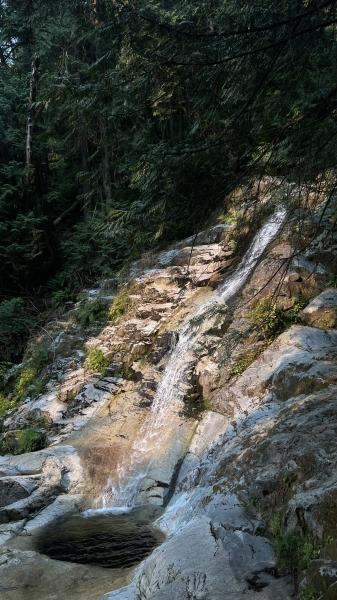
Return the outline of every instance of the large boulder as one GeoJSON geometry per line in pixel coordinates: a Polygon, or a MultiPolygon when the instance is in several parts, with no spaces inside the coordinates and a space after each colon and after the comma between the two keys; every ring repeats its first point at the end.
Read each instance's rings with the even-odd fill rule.
{"type": "Polygon", "coordinates": [[[333,288],[329,288],[313,299],[304,309],[300,314],[300,318],[305,324],[324,329],[334,328],[337,324],[337,289],[333,288]]]}
{"type": "Polygon", "coordinates": [[[233,600],[244,600],[249,594],[249,598],[262,598],[258,591],[265,587],[264,599],[279,600],[289,598],[287,591],[287,582],[282,581],[282,591],[278,583],[270,574],[275,568],[275,558],[271,545],[266,539],[237,530],[230,531],[204,517],[194,519],[174,536],[157,549],[153,553],[138,570],[133,585],[105,596],[106,600],[189,600],[223,600],[225,596],[233,600]]]}

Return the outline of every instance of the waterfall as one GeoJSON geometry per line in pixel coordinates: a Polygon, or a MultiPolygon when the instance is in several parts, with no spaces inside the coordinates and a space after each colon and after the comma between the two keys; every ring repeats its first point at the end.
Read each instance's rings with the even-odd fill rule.
{"type": "Polygon", "coordinates": [[[259,259],[268,245],[278,232],[284,220],[286,214],[284,209],[279,209],[274,214],[262,227],[254,239],[234,273],[217,289],[213,298],[201,305],[195,314],[184,322],[179,333],[178,341],[172,351],[162,379],[159,385],[152,405],[151,412],[140,430],[131,452],[118,466],[116,476],[108,482],[101,498],[101,505],[106,509],[114,506],[116,510],[131,508],[135,506],[142,490],[142,485],[149,474],[154,455],[161,448],[165,448],[165,445],[181,417],[179,415],[184,405],[184,388],[188,382],[188,376],[193,363],[193,356],[192,351],[198,339],[202,323],[217,307],[232,298],[241,288],[255,268],[259,259]]]}

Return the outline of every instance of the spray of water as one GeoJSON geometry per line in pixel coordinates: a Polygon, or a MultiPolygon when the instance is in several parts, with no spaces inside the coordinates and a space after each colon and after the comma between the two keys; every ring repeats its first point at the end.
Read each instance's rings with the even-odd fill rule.
{"type": "Polygon", "coordinates": [[[197,342],[202,324],[217,306],[226,302],[240,290],[254,269],[259,259],[268,245],[278,232],[285,218],[285,210],[279,209],[264,225],[257,234],[234,273],[218,288],[213,298],[200,306],[197,312],[182,325],[176,345],[172,351],[162,379],[159,385],[152,405],[151,412],[140,431],[134,443],[131,454],[119,463],[117,470],[116,477],[108,482],[100,500],[103,510],[115,507],[122,507],[126,510],[136,505],[145,479],[148,475],[152,459],[158,449],[164,447],[172,432],[172,427],[176,426],[177,418],[184,405],[184,393],[193,361],[193,348],[197,342]]]}

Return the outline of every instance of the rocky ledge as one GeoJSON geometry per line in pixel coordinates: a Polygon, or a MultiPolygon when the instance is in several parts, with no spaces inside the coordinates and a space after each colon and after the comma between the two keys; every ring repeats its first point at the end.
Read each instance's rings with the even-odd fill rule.
{"type": "MultiPolygon", "coordinates": [[[[336,265],[328,258],[337,243],[329,229],[333,218],[327,211],[321,222],[317,208],[318,235],[300,254],[292,244],[296,222],[291,220],[274,240],[240,292],[226,305],[219,303],[209,312],[187,357],[185,375],[179,392],[182,402],[170,415],[160,453],[155,453],[141,495],[143,503],[162,505],[166,509],[155,523],[167,537],[135,570],[122,573],[48,559],[33,549],[34,535],[59,517],[95,504],[116,474],[116,470],[130,457],[138,433],[148,416],[183,322],[214,296],[214,288],[234,270],[241,256],[234,252],[229,226],[216,226],[156,256],[146,257],[133,266],[123,285],[123,309],[117,317],[94,327],[81,327],[73,321],[74,308],[46,328],[52,333],[53,355],[47,392],[35,398],[27,397],[19,408],[10,410],[2,420],[2,436],[8,437],[43,418],[47,447],[30,454],[0,456],[0,587],[4,600],[27,598],[60,600],[72,593],[74,598],[121,600],[290,600],[331,600],[337,597],[337,541],[336,403],[337,381],[337,292],[332,286],[336,265]],[[88,366],[88,354],[97,349],[105,371],[100,374],[88,366]],[[50,591],[62,575],[58,590],[50,591]]],[[[107,282],[87,292],[88,302],[120,303],[121,292],[116,293],[115,282],[107,282]]]]}

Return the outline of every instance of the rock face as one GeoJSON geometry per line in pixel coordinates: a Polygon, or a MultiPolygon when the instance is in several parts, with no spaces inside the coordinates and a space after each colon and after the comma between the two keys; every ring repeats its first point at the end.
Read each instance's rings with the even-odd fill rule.
{"type": "Polygon", "coordinates": [[[60,447],[54,450],[47,449],[31,454],[25,454],[21,456],[10,456],[0,457],[0,470],[3,475],[0,479],[2,494],[2,500],[0,508],[0,523],[6,523],[20,520],[24,525],[26,520],[31,518],[50,504],[59,495],[70,491],[75,493],[80,491],[83,485],[82,476],[82,469],[77,455],[74,449],[70,447],[60,447]]]}
{"type": "MultiPolygon", "coordinates": [[[[55,328],[55,355],[46,392],[5,415],[3,431],[15,431],[42,418],[47,421],[46,433],[49,447],[27,455],[0,457],[0,544],[5,545],[0,556],[0,590],[6,600],[62,600],[67,597],[85,600],[101,597],[110,600],[291,600],[302,590],[304,600],[336,598],[337,515],[337,411],[336,407],[337,373],[337,290],[327,287],[337,265],[328,260],[327,248],[336,242],[324,236],[324,224],[313,245],[297,254],[291,242],[296,223],[290,222],[267,250],[242,289],[226,303],[219,301],[216,289],[240,262],[231,245],[231,227],[218,225],[155,256],[147,256],[133,265],[122,291],[128,298],[126,311],[117,319],[86,331],[73,324],[69,313],[55,328]],[[113,491],[126,474],[142,473],[137,499],[145,504],[158,504],[165,509],[155,523],[166,535],[165,540],[132,573],[104,573],[102,568],[49,560],[31,547],[38,532],[71,512],[113,501],[113,491]],[[170,398],[172,410],[164,414],[166,420],[159,440],[146,450],[146,469],[142,441],[157,401],[166,399],[161,383],[171,384],[169,373],[182,375],[170,398]],[[257,326],[252,316],[258,302],[277,293],[280,322],[257,326]],[[169,362],[179,344],[187,318],[199,335],[187,339],[182,370],[169,362]],[[98,348],[104,355],[106,367],[104,374],[89,372],[84,359],[87,351],[98,348]],[[63,578],[59,591],[52,589],[58,578],[63,578]],[[299,305],[298,299],[306,298],[307,306],[299,305]],[[200,317],[200,306],[210,307],[200,317]],[[37,573],[41,573],[39,584],[34,588],[37,573]]],[[[100,298],[108,305],[116,293],[116,282],[109,281],[86,293],[89,300],[100,298]]]]}

